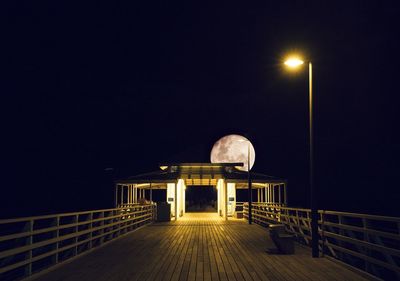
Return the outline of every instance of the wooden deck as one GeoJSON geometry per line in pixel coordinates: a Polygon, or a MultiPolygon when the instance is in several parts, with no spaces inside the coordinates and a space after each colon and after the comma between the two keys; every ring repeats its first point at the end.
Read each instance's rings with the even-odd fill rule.
{"type": "Polygon", "coordinates": [[[216,214],[211,213],[187,214],[179,222],[163,223],[156,223],[142,228],[121,238],[38,277],[34,280],[47,281],[79,280],[83,281],[118,280],[263,280],[338,280],[367,280],[356,273],[325,258],[312,259],[309,250],[298,246],[295,255],[287,255],[267,254],[266,249],[274,247],[268,237],[266,229],[256,225],[248,225],[244,220],[232,220],[228,222],[220,219],[216,214]]]}

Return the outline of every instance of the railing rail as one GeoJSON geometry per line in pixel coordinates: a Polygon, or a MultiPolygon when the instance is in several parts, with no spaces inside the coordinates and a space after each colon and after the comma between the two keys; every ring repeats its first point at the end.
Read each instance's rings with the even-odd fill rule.
{"type": "Polygon", "coordinates": [[[139,205],[124,206],[120,208],[98,210],[50,215],[21,218],[0,220],[0,280],[12,280],[25,278],[84,253],[107,242],[119,237],[141,226],[153,222],[155,214],[155,204],[139,205]]]}
{"type": "MultiPolygon", "coordinates": [[[[320,210],[318,213],[319,243],[320,256],[326,255],[335,258],[385,280],[400,280],[400,218],[364,214],[341,212],[320,210]]],[[[266,226],[272,223],[280,223],[285,225],[287,230],[295,235],[298,242],[309,246],[311,242],[311,228],[310,224],[311,213],[310,209],[296,208],[290,208],[282,206],[263,203],[254,203],[252,207],[252,216],[255,223],[266,226]]],[[[244,217],[248,219],[248,203],[243,204],[244,212],[244,217]]]]}

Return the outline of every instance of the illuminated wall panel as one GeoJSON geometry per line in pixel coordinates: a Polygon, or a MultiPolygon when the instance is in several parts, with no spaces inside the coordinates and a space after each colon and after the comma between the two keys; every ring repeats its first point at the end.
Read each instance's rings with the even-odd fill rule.
{"type": "Polygon", "coordinates": [[[173,183],[168,183],[167,186],[167,201],[171,206],[171,213],[174,214],[175,214],[175,184],[173,183]]]}
{"type": "Polygon", "coordinates": [[[227,183],[228,195],[228,215],[231,216],[233,215],[236,207],[236,190],[235,183],[227,183]]]}

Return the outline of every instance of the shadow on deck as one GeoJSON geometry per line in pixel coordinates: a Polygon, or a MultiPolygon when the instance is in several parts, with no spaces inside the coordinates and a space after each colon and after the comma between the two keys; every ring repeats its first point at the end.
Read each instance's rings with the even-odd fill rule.
{"type": "Polygon", "coordinates": [[[267,254],[266,249],[274,247],[266,229],[254,224],[249,226],[244,220],[233,219],[228,221],[219,218],[216,213],[188,213],[176,222],[172,221],[167,223],[155,223],[137,230],[119,239],[68,263],[60,266],[34,279],[42,281],[53,280],[133,280],[294,280],[367,280],[360,275],[336,263],[324,258],[312,259],[308,249],[296,245],[296,255],[279,255],[267,254]]]}

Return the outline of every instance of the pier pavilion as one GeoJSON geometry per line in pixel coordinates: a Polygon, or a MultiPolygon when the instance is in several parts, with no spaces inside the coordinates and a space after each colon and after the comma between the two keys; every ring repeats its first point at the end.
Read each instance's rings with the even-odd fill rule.
{"type": "MultiPolygon", "coordinates": [[[[185,191],[187,186],[212,186],[216,188],[217,192],[217,210],[218,214],[227,220],[229,217],[234,216],[237,203],[236,191],[239,189],[248,189],[249,183],[249,173],[235,168],[242,166],[242,163],[175,163],[160,165],[160,170],[153,172],[138,175],[117,181],[115,188],[115,207],[126,206],[137,203],[142,199],[152,201],[152,194],[153,190],[163,189],[167,191],[165,201],[171,205],[171,213],[175,220],[185,215],[186,211],[185,206],[185,191]]],[[[258,173],[251,172],[250,177],[251,187],[253,191],[253,201],[279,205],[282,206],[287,206],[287,180],[258,173]]]]}
{"type": "Polygon", "coordinates": [[[313,258],[309,249],[311,238],[310,209],[287,206],[287,182],[283,179],[251,172],[251,188],[255,197],[252,204],[236,201],[236,192],[249,187],[248,173],[237,169],[238,164],[181,163],[162,165],[159,171],[130,177],[116,181],[115,194],[115,208],[91,210],[0,220],[0,280],[32,280],[43,281],[62,280],[67,281],[172,280],[218,281],[223,280],[260,280],[279,281],[316,280],[327,281],[352,280],[356,281],[375,280],[400,280],[400,218],[325,210],[318,210],[318,230],[319,258],[313,258]],[[195,189],[213,185],[217,189],[218,213],[185,213],[185,188],[193,185],[195,189]],[[283,238],[294,239],[294,254],[285,255],[274,252],[275,245],[266,228],[277,224],[283,225],[286,233],[283,238]],[[156,219],[158,205],[151,202],[153,190],[163,190],[165,200],[172,206],[174,220],[159,223],[156,219]],[[235,217],[235,206],[241,203],[243,207],[243,220],[235,217]],[[249,217],[253,218],[253,225],[246,222],[249,217]]]}

